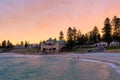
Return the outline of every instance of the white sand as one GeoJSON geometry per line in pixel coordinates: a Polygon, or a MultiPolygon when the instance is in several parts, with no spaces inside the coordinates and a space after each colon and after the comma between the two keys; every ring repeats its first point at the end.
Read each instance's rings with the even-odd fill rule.
{"type": "Polygon", "coordinates": [[[98,59],[108,61],[120,64],[120,53],[88,53],[80,54],[74,53],[62,54],[63,53],[56,55],[46,55],[49,56],[53,56],[63,58],[61,57],[66,58],[73,58],[86,59],[97,59],[100,60],[98,59]],[[78,58],[78,56],[79,56],[79,57],[78,58]]]}
{"type": "Polygon", "coordinates": [[[79,59],[83,59],[96,60],[104,62],[107,62],[115,64],[120,66],[120,53],[86,53],[82,54],[74,53],[64,53],[66,54],[62,53],[57,54],[57,53],[53,55],[38,55],[40,56],[36,55],[23,55],[12,53],[4,53],[0,55],[0,56],[4,55],[2,56],[18,56],[25,57],[23,56],[28,57],[33,57],[34,56],[35,57],[48,56],[60,58],[66,58],[79,59]]]}

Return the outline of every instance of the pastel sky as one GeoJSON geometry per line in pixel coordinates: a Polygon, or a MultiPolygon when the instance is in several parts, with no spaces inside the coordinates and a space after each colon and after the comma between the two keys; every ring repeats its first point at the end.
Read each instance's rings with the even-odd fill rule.
{"type": "Polygon", "coordinates": [[[106,17],[110,17],[111,19],[114,15],[118,15],[116,16],[120,17],[120,0],[0,0],[0,41],[5,40],[9,40],[15,43],[19,42],[22,40],[27,40],[31,42],[29,43],[35,43],[40,41],[41,40],[45,40],[49,38],[49,37],[56,38],[54,37],[58,38],[59,34],[60,29],[61,30],[66,34],[66,32],[69,26],[74,27],[81,30],[82,33],[88,32],[88,31],[92,30],[94,26],[98,26],[100,30],[103,26],[103,23],[106,17]]]}

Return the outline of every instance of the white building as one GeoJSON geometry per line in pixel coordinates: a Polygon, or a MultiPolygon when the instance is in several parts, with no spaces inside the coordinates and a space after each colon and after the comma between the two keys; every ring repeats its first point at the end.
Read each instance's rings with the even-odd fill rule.
{"type": "Polygon", "coordinates": [[[101,42],[96,44],[98,45],[96,46],[104,47],[108,46],[107,42],[101,42]]]}
{"type": "Polygon", "coordinates": [[[59,40],[61,41],[53,40],[50,38],[50,39],[46,41],[43,43],[41,43],[41,51],[45,53],[56,53],[61,52],[63,47],[65,47],[65,41],[59,40]]]}
{"type": "Polygon", "coordinates": [[[110,44],[111,48],[113,46],[119,46],[120,44],[120,43],[116,41],[112,41],[110,44]]]}

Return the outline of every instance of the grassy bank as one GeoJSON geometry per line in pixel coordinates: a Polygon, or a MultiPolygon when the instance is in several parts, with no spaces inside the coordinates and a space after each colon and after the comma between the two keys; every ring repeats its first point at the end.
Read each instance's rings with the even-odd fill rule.
{"type": "Polygon", "coordinates": [[[71,52],[80,53],[85,53],[89,51],[87,50],[91,50],[96,48],[79,48],[81,49],[74,50],[71,52]]]}
{"type": "Polygon", "coordinates": [[[12,50],[12,48],[0,48],[0,53],[8,52],[12,50]]]}
{"type": "Polygon", "coordinates": [[[22,48],[18,49],[14,49],[9,52],[15,53],[28,54],[38,54],[38,48],[22,48]]]}
{"type": "MultiPolygon", "coordinates": [[[[116,53],[120,53],[120,46],[118,47],[105,47],[105,52],[116,53]]],[[[79,48],[81,49],[74,50],[71,52],[80,53],[85,53],[89,51],[90,50],[94,50],[96,48],[79,48]]]]}
{"type": "Polygon", "coordinates": [[[108,49],[110,50],[105,50],[105,52],[114,53],[120,53],[120,49],[111,49],[113,50],[108,49]]]}
{"type": "Polygon", "coordinates": [[[120,49],[120,46],[117,46],[113,47],[105,47],[106,50],[118,49],[120,49]]]}
{"type": "Polygon", "coordinates": [[[105,52],[116,53],[120,53],[120,46],[116,46],[118,47],[105,47],[105,52]]]}

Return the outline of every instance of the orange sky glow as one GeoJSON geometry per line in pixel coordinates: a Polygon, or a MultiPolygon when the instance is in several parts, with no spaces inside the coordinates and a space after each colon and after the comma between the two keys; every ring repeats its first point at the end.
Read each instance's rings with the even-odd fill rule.
{"type": "Polygon", "coordinates": [[[65,35],[68,28],[69,27],[75,27],[83,33],[89,32],[89,31],[93,29],[94,26],[97,26],[100,31],[103,26],[103,23],[106,17],[109,17],[111,20],[114,15],[120,17],[120,0],[76,0],[1,0],[0,5],[0,41],[7,40],[9,40],[15,44],[18,43],[20,43],[21,40],[25,41],[26,40],[30,42],[31,43],[39,43],[39,41],[44,40],[45,40],[51,37],[54,38],[58,38],[59,34],[59,33],[62,29],[65,35]]]}

